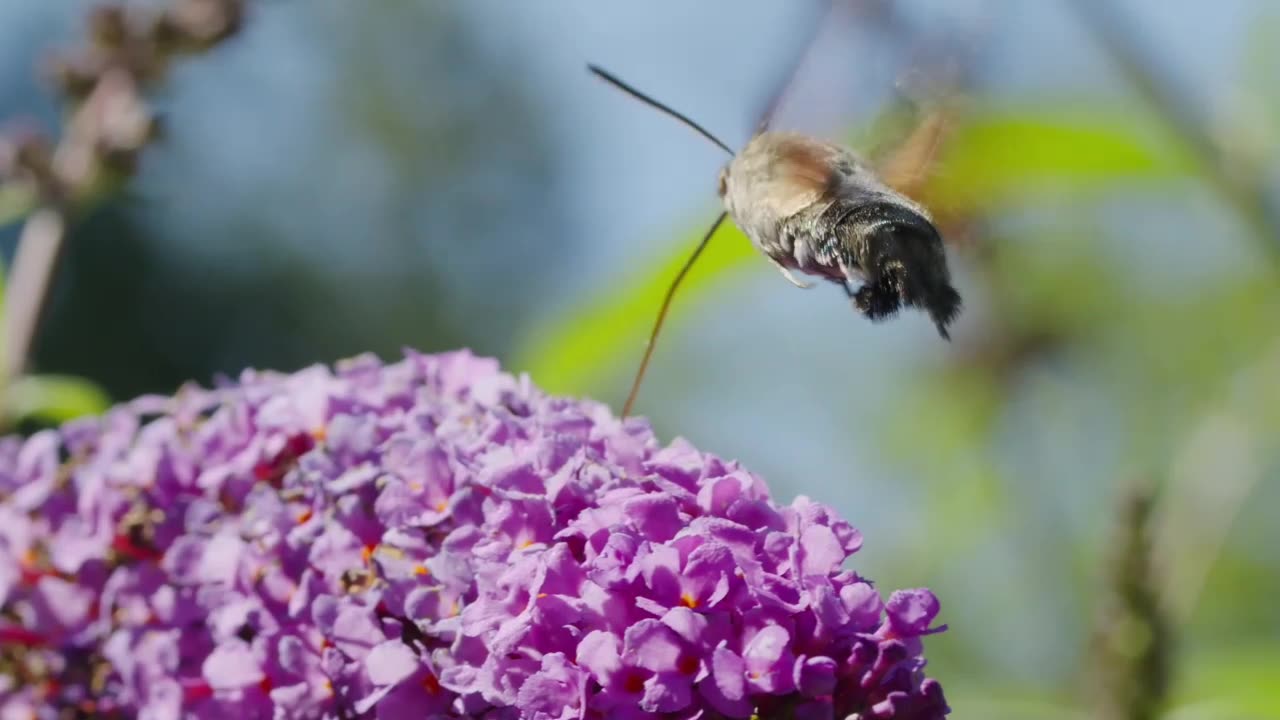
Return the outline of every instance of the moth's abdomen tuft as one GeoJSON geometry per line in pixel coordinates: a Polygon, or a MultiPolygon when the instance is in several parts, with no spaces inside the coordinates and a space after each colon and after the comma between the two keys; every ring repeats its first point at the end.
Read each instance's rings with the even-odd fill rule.
{"type": "Polygon", "coordinates": [[[928,313],[943,338],[949,339],[948,327],[959,313],[962,303],[959,293],[952,287],[942,240],[935,226],[925,217],[908,207],[890,202],[874,202],[860,205],[848,211],[841,223],[841,237],[852,262],[864,272],[866,284],[853,295],[855,304],[869,319],[879,320],[892,316],[904,305],[918,308],[928,313]]]}

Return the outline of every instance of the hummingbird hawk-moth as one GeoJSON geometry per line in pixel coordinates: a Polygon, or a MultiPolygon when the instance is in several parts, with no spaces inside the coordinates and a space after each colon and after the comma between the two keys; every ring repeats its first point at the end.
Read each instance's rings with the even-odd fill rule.
{"type": "Polygon", "coordinates": [[[725,218],[730,218],[791,284],[807,289],[813,285],[797,278],[793,271],[834,282],[843,289],[857,310],[874,322],[894,316],[903,307],[913,307],[928,313],[942,338],[949,339],[948,328],[959,312],[962,302],[951,281],[942,239],[926,209],[886,184],[866,161],[846,147],[796,133],[771,131],[763,123],[745,147],[737,153],[695,122],[592,64],[589,71],[635,98],[683,122],[734,157],[720,172],[718,192],[725,207],[669,287],[622,414],[628,416],[675,291],[725,218]]]}

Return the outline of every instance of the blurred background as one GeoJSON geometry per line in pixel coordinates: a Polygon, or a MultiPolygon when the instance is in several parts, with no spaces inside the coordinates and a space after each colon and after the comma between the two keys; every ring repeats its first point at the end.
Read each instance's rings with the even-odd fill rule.
{"type": "MultiPolygon", "coordinates": [[[[429,352],[467,346],[559,393],[591,396],[620,408],[665,286],[717,211],[716,176],[726,157],[694,133],[587,75],[585,63],[599,63],[740,147],[802,53],[774,125],[847,142],[874,158],[893,158],[931,118],[941,130],[909,190],[936,213],[966,307],[946,344],[919,312],[873,326],[834,287],[796,291],[733,229],[722,230],[681,294],[636,407],[667,441],[678,435],[760,473],[784,502],[801,493],[835,504],[868,538],[854,565],[885,589],[927,585],[939,594],[950,631],[927,640],[930,672],[943,682],[957,718],[1103,717],[1108,683],[1129,676],[1130,718],[1149,700],[1175,718],[1280,718],[1280,180],[1280,6],[1266,0],[1170,3],[1159,0],[876,0],[642,3],[265,0],[250,4],[241,33],[180,63],[148,97],[164,126],[129,180],[74,223],[32,364],[38,379],[6,420],[20,431],[55,423],[112,402],[258,366],[290,370],[371,350],[393,360],[405,345],[429,352]]],[[[0,119],[58,136],[62,99],[37,71],[51,50],[82,44],[89,1],[0,0],[0,119]]],[[[0,246],[10,263],[23,215],[0,212],[0,246]]]]}

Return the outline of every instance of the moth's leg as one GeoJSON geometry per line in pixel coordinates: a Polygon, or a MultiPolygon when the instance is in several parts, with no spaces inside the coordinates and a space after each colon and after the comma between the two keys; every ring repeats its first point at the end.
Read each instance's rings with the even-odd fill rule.
{"type": "Polygon", "coordinates": [[[837,255],[836,264],[844,280],[839,281],[849,298],[856,303],[861,295],[865,295],[866,288],[873,283],[869,279],[854,272],[845,258],[837,255]],[[860,281],[860,285],[854,286],[860,281]]]}
{"type": "Polygon", "coordinates": [[[813,283],[809,283],[799,280],[793,276],[790,270],[771,257],[766,255],[766,257],[773,266],[778,269],[785,279],[795,286],[805,290],[813,287],[813,283]]]}

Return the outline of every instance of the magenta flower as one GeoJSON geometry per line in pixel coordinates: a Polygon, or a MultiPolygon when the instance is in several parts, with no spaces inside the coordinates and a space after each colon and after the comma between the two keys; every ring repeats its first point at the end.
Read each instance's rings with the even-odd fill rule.
{"type": "Polygon", "coordinates": [[[553,720],[576,718],[942,718],[949,712],[938,682],[923,676],[922,637],[937,631],[938,600],[926,590],[898,591],[886,599],[844,563],[862,544],[861,534],[829,508],[803,497],[779,507],[757,476],[679,441],[661,448],[643,420],[618,421],[602,405],[554,398],[466,352],[429,356],[412,353],[388,366],[370,357],[289,374],[245,372],[237,383],[136,400],[98,417],[30,437],[0,439],[0,717],[207,718],[475,718],[553,720]]]}

